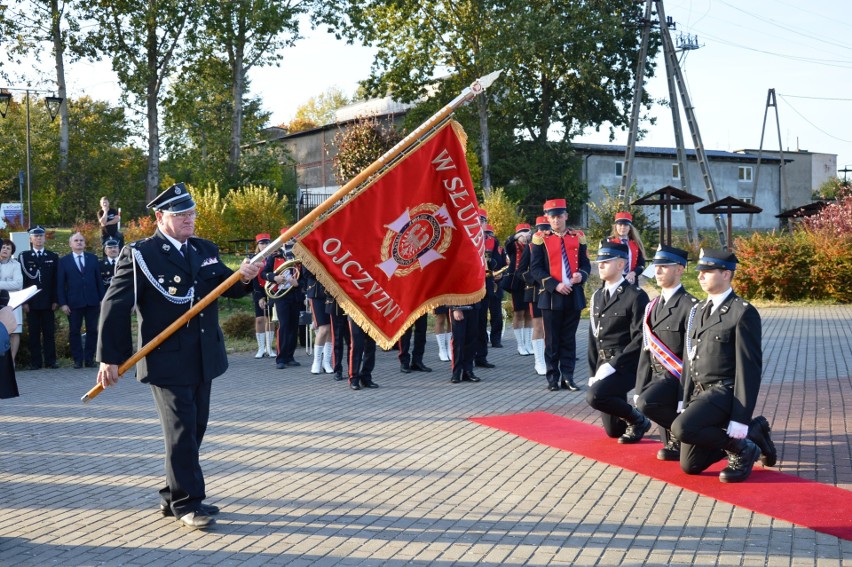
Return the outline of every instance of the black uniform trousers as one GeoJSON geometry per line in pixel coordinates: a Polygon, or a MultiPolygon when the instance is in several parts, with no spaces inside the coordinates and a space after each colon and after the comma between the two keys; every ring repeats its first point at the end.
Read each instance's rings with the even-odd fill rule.
{"type": "Polygon", "coordinates": [[[683,399],[680,383],[678,379],[666,372],[659,374],[655,373],[650,382],[638,398],[636,404],[637,409],[661,428],[660,435],[663,442],[667,442],[667,435],[665,430],[670,430],[673,422],[678,415],[677,410],[678,402],[683,399]]]}
{"type": "Polygon", "coordinates": [[[414,324],[407,329],[399,339],[399,358],[401,365],[407,366],[411,363],[423,363],[423,357],[425,352],[425,348],[428,320],[428,316],[424,314],[414,322],[414,324]],[[410,355],[412,333],[414,337],[413,349],[410,355]]]}
{"type": "Polygon", "coordinates": [[[336,375],[342,375],[344,367],[344,359],[343,355],[344,347],[348,347],[351,353],[351,336],[348,323],[347,316],[337,307],[336,303],[326,303],[326,311],[330,317],[331,333],[333,351],[333,370],[336,375]]]}
{"type": "Polygon", "coordinates": [[[350,356],[349,372],[350,376],[349,381],[351,383],[360,380],[362,385],[369,384],[372,380],[372,372],[375,367],[376,349],[376,343],[374,339],[368,335],[356,324],[350,318],[349,323],[349,327],[351,335],[350,356]]]}
{"type": "Polygon", "coordinates": [[[458,310],[465,315],[463,320],[458,321],[452,316],[455,310],[451,310],[450,318],[452,330],[451,350],[452,362],[452,377],[461,378],[465,372],[469,374],[473,372],[475,346],[478,338],[480,316],[478,312],[484,309],[458,310]]]}
{"type": "Polygon", "coordinates": [[[277,313],[279,326],[277,334],[277,350],[276,363],[287,363],[293,361],[298,338],[299,328],[299,316],[302,304],[295,295],[293,299],[286,296],[282,299],[275,300],[274,305],[277,313]]]}
{"type": "Polygon", "coordinates": [[[50,309],[36,309],[30,308],[27,314],[27,322],[29,334],[29,345],[31,357],[31,366],[36,367],[41,367],[43,357],[43,364],[48,367],[56,364],[55,327],[55,312],[50,309]]]}
{"type": "Polygon", "coordinates": [[[207,427],[212,382],[207,381],[192,385],[151,385],[154,400],[159,415],[165,442],[165,469],[167,486],[159,491],[164,506],[170,506],[175,516],[180,517],[188,513],[198,511],[200,505],[206,496],[204,480],[199,461],[199,450],[207,427]]]}
{"type": "MultiPolygon", "coordinates": [[[[487,361],[488,347],[488,321],[489,297],[487,296],[479,302],[475,311],[477,318],[477,324],[474,347],[475,349],[475,362],[482,362],[487,361]]],[[[487,279],[485,285],[489,285],[487,279]]]]}
{"type": "Polygon", "coordinates": [[[490,341],[492,346],[498,345],[502,344],[502,334],[504,325],[502,304],[503,298],[503,290],[498,287],[496,293],[488,300],[488,306],[490,321],[490,332],[491,330],[490,341]]]}
{"type": "Polygon", "coordinates": [[[698,474],[725,456],[724,448],[731,442],[726,430],[731,418],[730,409],[734,402],[733,387],[719,384],[712,386],[692,397],[690,403],[672,424],[671,431],[676,438],[681,441],[681,453],[680,462],[682,470],[688,474],[698,474]]]}
{"type": "MultiPolygon", "coordinates": [[[[617,371],[613,374],[596,382],[586,391],[586,400],[590,407],[602,412],[601,418],[606,434],[612,438],[617,438],[625,433],[627,425],[625,420],[631,416],[633,408],[627,401],[627,393],[634,388],[636,379],[635,375],[617,371]]],[[[601,364],[606,361],[601,360],[601,364]]]]}
{"type": "Polygon", "coordinates": [[[100,305],[72,308],[69,317],[69,339],[71,355],[75,362],[93,362],[94,360],[98,337],[98,321],[100,313],[100,305]],[[86,330],[86,341],[84,346],[82,342],[81,328],[84,321],[86,330]]]}
{"type": "Polygon", "coordinates": [[[547,370],[546,376],[550,386],[559,386],[562,379],[568,380],[573,378],[576,361],[576,333],[580,320],[581,311],[576,309],[566,310],[541,309],[545,334],[545,359],[547,370]]]}

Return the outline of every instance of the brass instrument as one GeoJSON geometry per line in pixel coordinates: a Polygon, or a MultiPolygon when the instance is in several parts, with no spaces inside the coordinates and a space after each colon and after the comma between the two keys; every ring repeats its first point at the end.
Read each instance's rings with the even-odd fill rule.
{"type": "Polygon", "coordinates": [[[487,270],[487,276],[492,276],[496,278],[497,278],[501,276],[506,272],[509,267],[508,263],[507,265],[497,270],[491,271],[493,270],[487,270]]]}
{"type": "MultiPolygon", "coordinates": [[[[275,275],[284,275],[286,279],[297,279],[300,277],[301,263],[298,259],[290,259],[276,267],[274,271],[275,275]]],[[[290,283],[286,282],[279,284],[273,281],[267,281],[264,286],[264,290],[270,299],[279,299],[283,297],[294,288],[290,283]]]]}

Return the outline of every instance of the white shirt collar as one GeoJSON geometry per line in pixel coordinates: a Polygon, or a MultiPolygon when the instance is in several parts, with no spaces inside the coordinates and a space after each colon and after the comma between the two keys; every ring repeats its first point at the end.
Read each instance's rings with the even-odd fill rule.
{"type": "Polygon", "coordinates": [[[727,290],[719,294],[713,295],[708,295],[708,300],[712,301],[713,307],[711,313],[715,312],[718,308],[733,291],[732,288],[728,288],[727,290]]]}
{"type": "Polygon", "coordinates": [[[613,284],[609,285],[605,285],[605,290],[610,292],[610,297],[613,297],[618,287],[626,280],[622,277],[619,281],[613,284]]]}
{"type": "Polygon", "coordinates": [[[664,301],[668,302],[671,298],[682,286],[682,284],[678,284],[676,287],[669,289],[661,289],[661,295],[664,301]]]}
{"type": "Polygon", "coordinates": [[[168,235],[161,231],[161,232],[165,238],[169,241],[170,241],[179,251],[183,243],[180,242],[174,238],[168,235]]]}

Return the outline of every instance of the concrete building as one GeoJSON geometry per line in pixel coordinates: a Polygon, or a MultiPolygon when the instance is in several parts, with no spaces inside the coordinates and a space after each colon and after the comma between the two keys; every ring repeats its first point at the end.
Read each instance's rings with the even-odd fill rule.
{"type": "MultiPolygon", "coordinates": [[[[708,150],[706,152],[717,200],[729,196],[751,203],[756,174],[757,154],[708,150]]],[[[616,194],[620,185],[624,163],[625,145],[573,144],[578,156],[583,160],[582,177],[589,189],[591,202],[600,202],[604,197],[604,187],[612,194],[616,194]]],[[[675,148],[636,147],[633,173],[639,197],[669,185],[680,187],[679,165],[675,148]]],[[[780,179],[780,157],[763,154],[755,204],[764,210],[752,220],[752,229],[770,229],[780,226],[775,215],[786,209],[783,204],[796,200],[782,194],[780,179]]],[[[686,150],[689,190],[693,194],[706,200],[697,207],[709,204],[708,196],[694,150],[686,150]]],[[[672,214],[672,229],[686,229],[685,216],[682,208],[674,207],[672,214]]],[[[715,230],[712,215],[696,215],[696,226],[699,231],[715,230]]],[[[733,229],[746,228],[747,215],[736,215],[733,221],[733,229]]],[[[646,211],[649,216],[658,222],[659,208],[646,211]]],[[[589,212],[587,207],[583,221],[587,225],[589,212]]],[[[810,193],[800,204],[810,201],[810,193]]]]}
{"type": "MultiPolygon", "coordinates": [[[[782,212],[803,206],[813,201],[813,192],[832,177],[837,176],[837,154],[831,154],[811,152],[806,150],[783,151],[785,162],[784,168],[787,187],[786,195],[782,195],[782,212]]],[[[763,157],[769,156],[775,158],[780,158],[780,152],[763,150],[763,157]]],[[[737,151],[743,153],[757,155],[758,149],[746,149],[737,151]]]]}

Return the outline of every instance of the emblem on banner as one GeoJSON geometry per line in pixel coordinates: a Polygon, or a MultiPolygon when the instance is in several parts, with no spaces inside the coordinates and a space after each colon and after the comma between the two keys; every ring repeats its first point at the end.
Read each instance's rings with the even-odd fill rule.
{"type": "Polygon", "coordinates": [[[382,261],[378,266],[389,278],[395,275],[403,277],[413,272],[416,268],[423,269],[434,261],[444,258],[443,254],[449,247],[452,241],[452,229],[456,229],[444,203],[440,206],[429,203],[425,203],[404,212],[390,224],[386,225],[388,230],[382,243],[381,254],[382,261]]]}

